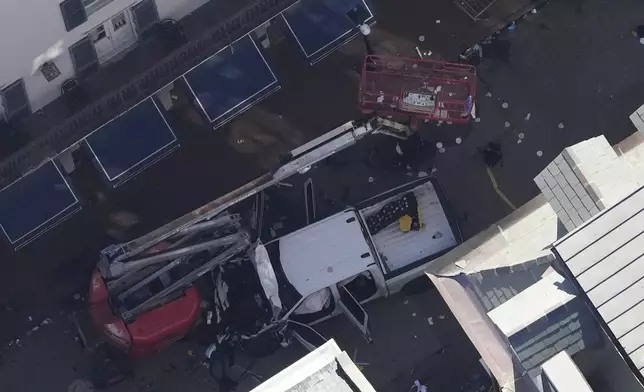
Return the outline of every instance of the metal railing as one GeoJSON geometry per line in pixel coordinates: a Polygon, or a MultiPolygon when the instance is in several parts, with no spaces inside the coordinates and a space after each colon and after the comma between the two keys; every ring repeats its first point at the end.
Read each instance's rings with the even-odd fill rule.
{"type": "Polygon", "coordinates": [[[4,187],[44,160],[59,153],[114,117],[143,99],[151,95],[230,43],[255,29],[258,26],[277,15],[298,0],[259,0],[225,21],[211,28],[199,38],[192,40],[174,51],[141,74],[135,77],[124,86],[113,91],[71,116],[61,124],[14,153],[0,162],[0,188],[4,187]]]}

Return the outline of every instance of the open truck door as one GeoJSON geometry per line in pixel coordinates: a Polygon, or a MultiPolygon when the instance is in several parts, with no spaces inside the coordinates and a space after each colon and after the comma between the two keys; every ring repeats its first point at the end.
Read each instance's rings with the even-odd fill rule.
{"type": "Polygon", "coordinates": [[[367,313],[360,304],[348,290],[342,285],[337,285],[339,295],[339,299],[338,303],[340,308],[348,318],[360,331],[368,342],[372,343],[371,333],[369,326],[369,317],[367,313]]]}

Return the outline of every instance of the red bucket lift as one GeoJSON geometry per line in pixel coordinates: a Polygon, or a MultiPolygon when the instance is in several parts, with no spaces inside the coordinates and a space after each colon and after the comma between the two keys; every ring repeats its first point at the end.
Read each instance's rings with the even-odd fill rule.
{"type": "Polygon", "coordinates": [[[420,120],[428,120],[461,123],[470,122],[474,101],[476,85],[476,70],[474,66],[439,61],[368,55],[365,59],[362,71],[359,96],[359,107],[362,112],[382,116],[411,116],[414,123],[420,120]]]}

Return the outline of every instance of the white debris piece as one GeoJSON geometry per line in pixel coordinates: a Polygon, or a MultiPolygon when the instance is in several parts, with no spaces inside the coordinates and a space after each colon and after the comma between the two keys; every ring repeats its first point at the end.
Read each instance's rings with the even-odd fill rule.
{"type": "Polygon", "coordinates": [[[455,140],[456,144],[460,144],[462,143],[462,139],[461,137],[457,137],[455,140]]]}
{"type": "Polygon", "coordinates": [[[433,320],[433,318],[432,317],[428,317],[427,320],[430,326],[434,325],[433,320]]]}
{"type": "Polygon", "coordinates": [[[470,113],[471,117],[475,119],[477,118],[476,107],[476,103],[473,103],[472,106],[470,113]]]}
{"type": "Polygon", "coordinates": [[[403,303],[405,304],[409,304],[407,303],[409,302],[406,298],[403,303]]]}
{"type": "Polygon", "coordinates": [[[439,148],[439,152],[441,153],[445,153],[446,151],[446,149],[444,148],[439,148]]]}
{"type": "MultiPolygon", "coordinates": [[[[415,48],[415,49],[420,59],[424,58],[423,57],[423,56],[418,46],[416,47],[415,48]]],[[[414,68],[418,65],[414,64],[414,68]]]]}
{"type": "Polygon", "coordinates": [[[412,313],[412,316],[415,317],[416,317],[417,314],[416,313],[412,313]]]}
{"type": "Polygon", "coordinates": [[[369,184],[370,183],[373,183],[375,180],[375,178],[370,176],[368,179],[369,184]]]}
{"type": "Polygon", "coordinates": [[[419,171],[417,174],[418,177],[420,178],[427,177],[428,175],[428,173],[424,171],[419,171]]]}
{"type": "Polygon", "coordinates": [[[505,109],[509,107],[508,103],[507,102],[503,102],[501,106],[505,109]]]}
{"type": "Polygon", "coordinates": [[[523,139],[525,138],[525,134],[523,133],[519,133],[518,136],[519,139],[523,139]]]}
{"type": "Polygon", "coordinates": [[[440,149],[441,148],[443,147],[443,143],[441,142],[437,142],[436,145],[436,147],[440,149]]]}
{"type": "Polygon", "coordinates": [[[481,119],[482,118],[478,117],[473,120],[477,123],[480,123],[481,119]]]}
{"type": "Polygon", "coordinates": [[[507,128],[509,128],[511,124],[507,121],[504,123],[504,126],[507,128]]]}
{"type": "Polygon", "coordinates": [[[441,20],[436,20],[436,24],[440,24],[441,22],[441,20]]]}
{"type": "Polygon", "coordinates": [[[444,315],[439,315],[439,317],[442,321],[443,320],[446,318],[444,315]]]}
{"type": "Polygon", "coordinates": [[[522,140],[521,139],[517,139],[517,144],[521,144],[522,142],[522,140]]]}
{"type": "Polygon", "coordinates": [[[418,39],[420,42],[424,42],[425,41],[425,37],[424,35],[420,35],[418,38],[418,39]]]}
{"type": "Polygon", "coordinates": [[[488,92],[484,95],[487,97],[492,97],[492,93],[490,92],[488,92]]]}
{"type": "Polygon", "coordinates": [[[539,158],[540,157],[543,155],[543,151],[539,150],[536,152],[536,154],[539,158]]]}
{"type": "Polygon", "coordinates": [[[558,126],[559,129],[563,129],[564,128],[564,124],[563,123],[559,123],[558,126]]]}
{"type": "Polygon", "coordinates": [[[525,118],[525,121],[529,121],[531,117],[531,113],[528,113],[525,118]]]}
{"type": "Polygon", "coordinates": [[[397,143],[395,149],[398,155],[402,156],[403,154],[403,152],[399,144],[400,143],[397,143]]]}

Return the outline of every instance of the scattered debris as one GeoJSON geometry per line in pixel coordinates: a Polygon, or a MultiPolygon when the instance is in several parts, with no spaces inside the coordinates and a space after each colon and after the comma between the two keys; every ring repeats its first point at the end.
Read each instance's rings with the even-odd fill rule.
{"type": "Polygon", "coordinates": [[[518,136],[519,139],[523,139],[525,138],[525,134],[523,133],[519,133],[518,136]]]}
{"type": "Polygon", "coordinates": [[[433,318],[432,317],[428,317],[427,320],[430,326],[434,325],[433,320],[433,318]]]}
{"type": "Polygon", "coordinates": [[[244,139],[237,139],[237,144],[242,144],[246,141],[244,139]]]}
{"type": "Polygon", "coordinates": [[[513,22],[506,28],[511,31],[516,29],[516,24],[517,23],[513,22]]]}
{"type": "Polygon", "coordinates": [[[369,184],[370,183],[373,183],[375,180],[375,178],[370,176],[368,179],[369,184]]]}
{"type": "Polygon", "coordinates": [[[40,324],[41,326],[46,325],[51,323],[53,321],[49,318],[45,318],[40,324]]]}
{"type": "Polygon", "coordinates": [[[75,293],[73,296],[74,301],[75,300],[79,300],[81,299],[81,295],[79,293],[75,293]]]}
{"type": "Polygon", "coordinates": [[[403,303],[406,305],[407,303],[408,305],[408,301],[409,302],[406,298],[403,303]]]}
{"type": "Polygon", "coordinates": [[[509,128],[511,124],[507,121],[504,123],[504,126],[507,128],[509,128]]]}
{"type": "Polygon", "coordinates": [[[415,379],[414,384],[410,390],[410,391],[414,389],[415,387],[416,391],[417,392],[427,392],[427,386],[420,384],[420,383],[417,379],[416,381],[415,379]]]}
{"type": "Polygon", "coordinates": [[[418,336],[416,335],[413,336],[415,337],[413,338],[418,339],[418,336]]]}
{"type": "Polygon", "coordinates": [[[411,172],[406,172],[406,175],[409,176],[413,176],[413,173],[411,172]]]}
{"type": "Polygon", "coordinates": [[[492,93],[490,92],[488,92],[484,95],[487,97],[492,97],[492,93]]]}
{"type": "Polygon", "coordinates": [[[445,153],[446,151],[446,149],[444,148],[439,148],[439,152],[441,153],[445,153]]]}
{"type": "Polygon", "coordinates": [[[21,347],[22,347],[23,344],[22,343],[21,339],[16,339],[14,342],[16,346],[21,347]]]}
{"type": "Polygon", "coordinates": [[[416,317],[417,314],[416,313],[412,313],[412,316],[415,317],[416,317]]]}
{"type": "Polygon", "coordinates": [[[521,144],[523,141],[521,139],[517,139],[517,144],[521,144]]]}
{"type": "Polygon", "coordinates": [[[292,188],[293,186],[292,184],[284,182],[280,182],[276,185],[281,186],[285,186],[289,188],[292,188]]]}
{"type": "Polygon", "coordinates": [[[439,315],[439,317],[442,321],[443,320],[446,318],[444,315],[439,315]]]}
{"type": "Polygon", "coordinates": [[[190,355],[190,357],[194,356],[194,353],[192,349],[189,349],[187,353],[189,357],[190,355]]]}
{"type": "Polygon", "coordinates": [[[462,139],[461,137],[457,137],[455,140],[456,144],[460,144],[462,143],[462,139]]]}
{"type": "Polygon", "coordinates": [[[399,143],[397,143],[395,149],[398,155],[402,156],[403,154],[403,152],[401,148],[399,143]]]}
{"type": "Polygon", "coordinates": [[[538,150],[536,153],[537,156],[540,157],[544,154],[543,153],[541,150],[538,150]]]}
{"type": "Polygon", "coordinates": [[[425,41],[425,37],[424,35],[420,35],[418,38],[418,39],[420,42],[424,42],[425,41]]]}
{"type": "Polygon", "coordinates": [[[29,320],[30,322],[34,320],[33,319],[30,315],[28,318],[28,322],[29,320]]]}
{"type": "Polygon", "coordinates": [[[537,13],[537,9],[535,8],[534,9],[533,8],[531,12],[533,13],[531,14],[536,14],[537,13]]]}
{"type": "Polygon", "coordinates": [[[477,116],[476,107],[476,103],[474,103],[473,102],[472,107],[470,111],[470,114],[472,118],[476,119],[478,118],[477,116]]]}
{"type": "Polygon", "coordinates": [[[441,20],[436,20],[436,24],[440,24],[441,22],[441,20]]]}
{"type": "Polygon", "coordinates": [[[432,167],[431,173],[429,174],[434,175],[438,172],[438,170],[436,167],[432,167]]]}
{"type": "Polygon", "coordinates": [[[501,106],[503,107],[501,108],[507,109],[509,106],[507,102],[503,102],[501,106]]]}
{"type": "Polygon", "coordinates": [[[480,117],[478,117],[473,120],[477,123],[480,123],[481,120],[480,117]]]}
{"type": "MultiPolygon", "coordinates": [[[[416,46],[415,49],[420,59],[423,59],[423,56],[418,46],[416,46]]],[[[415,63],[414,66],[416,65],[415,63]]]]}
{"type": "Polygon", "coordinates": [[[564,128],[564,124],[560,122],[558,125],[559,130],[560,129],[563,129],[564,128]]]}
{"type": "Polygon", "coordinates": [[[418,177],[420,178],[427,177],[428,175],[428,173],[424,171],[419,171],[417,174],[418,177]]]}
{"type": "Polygon", "coordinates": [[[528,113],[525,118],[525,121],[529,121],[531,117],[531,113],[528,113]]]}
{"type": "Polygon", "coordinates": [[[436,146],[438,149],[443,148],[443,144],[442,142],[438,142],[437,141],[436,146]]]}

